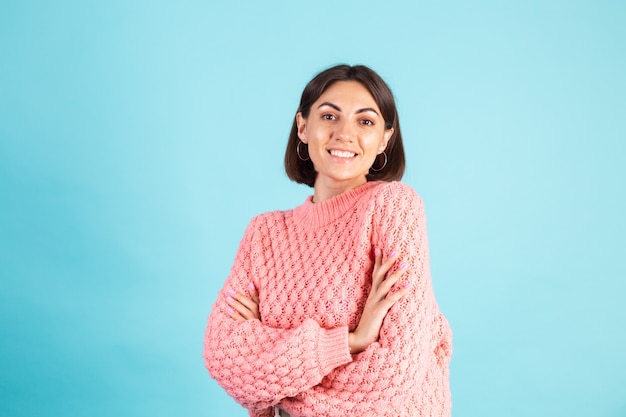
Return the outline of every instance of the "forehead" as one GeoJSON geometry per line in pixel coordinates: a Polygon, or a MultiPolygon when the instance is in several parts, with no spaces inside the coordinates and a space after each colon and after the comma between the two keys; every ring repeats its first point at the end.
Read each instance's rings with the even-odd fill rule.
{"type": "Polygon", "coordinates": [[[357,81],[337,81],[327,88],[316,101],[314,108],[325,102],[328,102],[337,105],[343,109],[342,104],[344,107],[355,106],[360,108],[363,107],[371,107],[379,111],[377,103],[367,88],[357,81]]]}

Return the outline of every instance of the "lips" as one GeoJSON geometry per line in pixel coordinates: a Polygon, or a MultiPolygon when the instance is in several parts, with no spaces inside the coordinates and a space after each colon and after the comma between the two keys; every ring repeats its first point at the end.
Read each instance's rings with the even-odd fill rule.
{"type": "Polygon", "coordinates": [[[353,158],[356,154],[352,152],[347,151],[335,150],[329,150],[329,153],[333,156],[341,158],[353,158]]]}

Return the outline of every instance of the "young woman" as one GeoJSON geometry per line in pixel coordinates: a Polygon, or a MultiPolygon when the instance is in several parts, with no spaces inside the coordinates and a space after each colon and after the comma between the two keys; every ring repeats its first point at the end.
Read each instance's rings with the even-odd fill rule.
{"type": "Polygon", "coordinates": [[[209,317],[203,353],[211,376],[254,417],[293,416],[450,416],[449,364],[451,352],[451,331],[435,300],[430,279],[425,217],[422,201],[410,187],[399,182],[405,166],[401,132],[394,97],[385,82],[369,67],[340,65],[321,72],[305,86],[287,145],[284,165],[290,179],[313,187],[313,195],[293,210],[269,212],[253,218],[245,233],[231,271],[209,317]]]}

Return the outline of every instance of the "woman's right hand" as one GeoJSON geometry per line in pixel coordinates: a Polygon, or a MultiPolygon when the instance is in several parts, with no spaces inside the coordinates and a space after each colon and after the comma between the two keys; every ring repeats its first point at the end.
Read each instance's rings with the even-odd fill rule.
{"type": "Polygon", "coordinates": [[[394,264],[397,260],[398,254],[393,250],[384,262],[382,260],[382,253],[379,249],[375,249],[374,253],[375,257],[375,262],[372,274],[372,286],[365,305],[358,325],[354,332],[349,333],[349,341],[350,351],[353,355],[359,353],[366,349],[370,344],[378,340],[383,321],[390,308],[408,292],[411,283],[409,282],[401,286],[397,290],[390,292],[392,288],[398,281],[404,271],[405,264],[402,261],[394,273],[387,275],[394,264]]]}
{"type": "Polygon", "coordinates": [[[228,290],[228,294],[226,298],[227,307],[226,309],[231,317],[238,321],[242,321],[254,319],[261,320],[259,307],[260,301],[258,292],[252,280],[249,284],[249,296],[240,293],[231,288],[228,290]]]}

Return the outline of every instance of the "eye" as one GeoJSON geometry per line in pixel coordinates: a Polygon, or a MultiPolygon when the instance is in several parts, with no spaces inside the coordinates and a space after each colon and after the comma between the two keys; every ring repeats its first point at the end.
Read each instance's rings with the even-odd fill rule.
{"type": "Polygon", "coordinates": [[[363,119],[359,122],[363,125],[369,126],[373,126],[374,124],[374,122],[372,120],[368,119],[363,119]]]}
{"type": "Polygon", "coordinates": [[[325,114],[322,114],[322,119],[327,120],[336,120],[336,116],[332,114],[327,113],[323,113],[325,114]]]}

